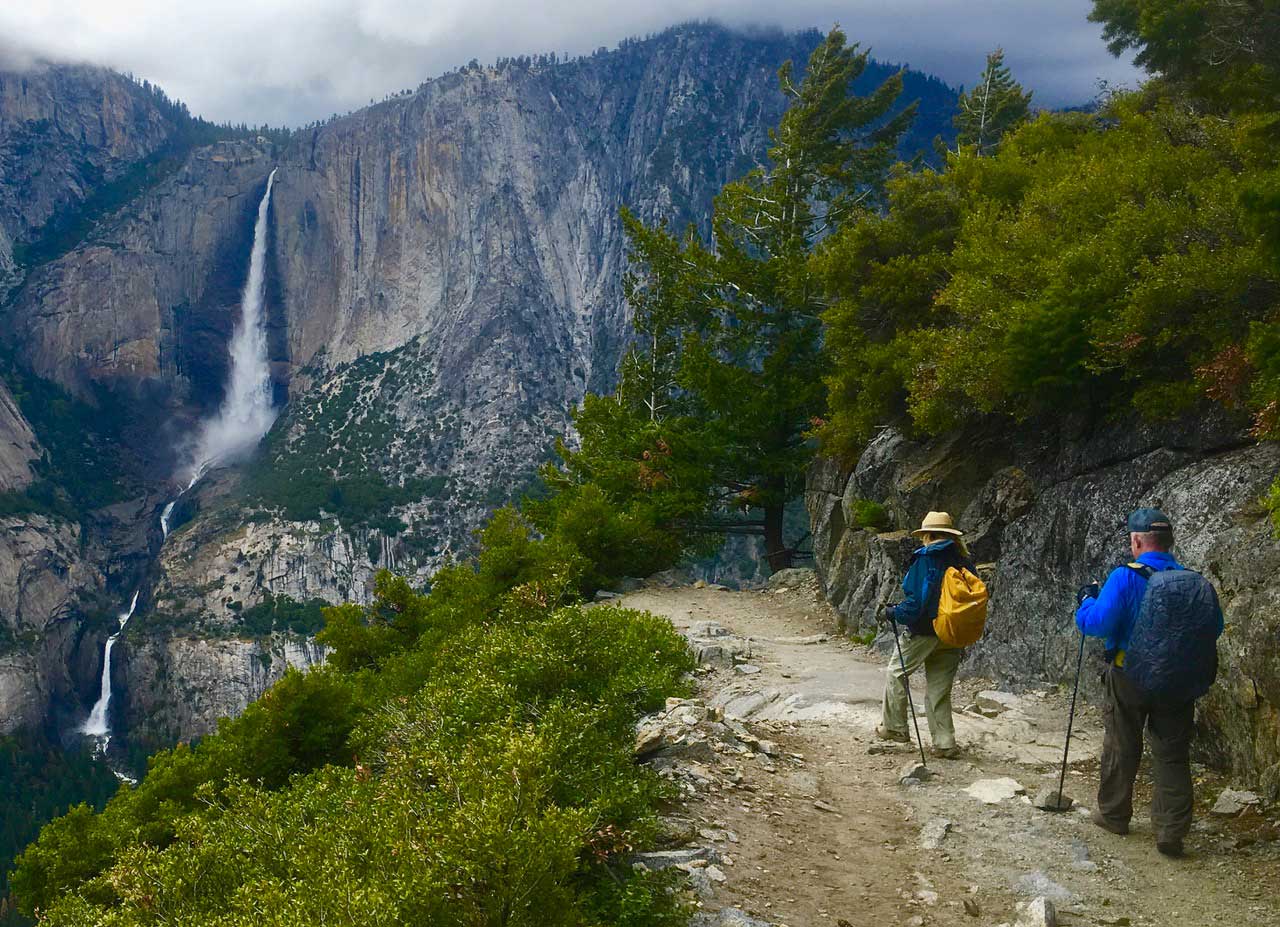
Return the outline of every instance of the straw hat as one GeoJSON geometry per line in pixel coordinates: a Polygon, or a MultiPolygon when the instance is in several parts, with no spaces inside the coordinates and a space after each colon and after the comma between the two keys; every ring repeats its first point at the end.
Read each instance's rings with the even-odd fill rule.
{"type": "Polygon", "coordinates": [[[910,533],[917,537],[927,534],[944,534],[962,538],[963,532],[955,528],[951,516],[945,512],[930,511],[925,517],[920,528],[910,533]]]}

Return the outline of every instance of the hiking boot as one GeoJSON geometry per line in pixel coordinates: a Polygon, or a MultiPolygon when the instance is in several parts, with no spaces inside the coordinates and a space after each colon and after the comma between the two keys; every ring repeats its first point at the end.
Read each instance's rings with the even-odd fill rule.
{"type": "Polygon", "coordinates": [[[935,757],[945,759],[958,759],[961,755],[961,750],[958,746],[954,745],[949,747],[938,747],[934,746],[930,748],[930,754],[935,757]]]}
{"type": "Polygon", "coordinates": [[[1157,841],[1157,849],[1162,855],[1172,858],[1181,858],[1184,854],[1184,848],[1182,839],[1169,839],[1165,840],[1157,841]]]}
{"type": "Polygon", "coordinates": [[[1129,826],[1127,822],[1115,822],[1105,817],[1099,810],[1095,809],[1090,816],[1092,822],[1097,826],[1114,834],[1121,835],[1127,835],[1129,832],[1129,826]]]}
{"type": "Polygon", "coordinates": [[[905,732],[899,732],[888,730],[881,726],[877,726],[875,730],[876,737],[881,740],[890,741],[898,743],[910,743],[910,736],[905,732]]]}

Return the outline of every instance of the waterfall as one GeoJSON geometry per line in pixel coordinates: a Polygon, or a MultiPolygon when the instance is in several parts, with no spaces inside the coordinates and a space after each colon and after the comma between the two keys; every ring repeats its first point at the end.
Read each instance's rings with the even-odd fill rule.
{"type": "Polygon", "coordinates": [[[172,513],[178,499],[174,499],[166,504],[160,516],[160,524],[162,531],[162,539],[167,540],[170,530],[170,520],[172,513]]]}
{"type": "Polygon", "coordinates": [[[264,296],[268,214],[275,173],[273,169],[258,209],[248,275],[242,295],[241,312],[230,343],[231,373],[224,401],[216,416],[204,422],[191,459],[189,474],[192,485],[212,465],[237,459],[252,451],[274,422],[277,412],[274,406],[267,353],[266,335],[262,315],[264,296]]]}
{"type": "Polygon", "coordinates": [[[81,728],[81,733],[100,739],[100,749],[105,751],[109,738],[108,710],[111,698],[111,659],[114,645],[137,607],[140,590],[134,592],[129,608],[118,616],[119,625],[117,631],[109,637],[105,646],[99,696],[88,719],[81,728]]]}
{"type": "MultiPolygon", "coordinates": [[[[271,427],[276,416],[273,399],[262,314],[264,298],[267,221],[275,173],[273,169],[257,211],[248,276],[241,297],[241,312],[230,343],[231,373],[224,401],[216,416],[205,421],[195,442],[186,474],[187,480],[181,492],[164,506],[159,519],[163,540],[169,536],[171,518],[177,501],[190,490],[211,465],[236,459],[250,452],[271,427]]],[[[105,752],[110,740],[108,710],[111,698],[112,650],[122,631],[135,612],[141,589],[133,593],[128,610],[119,615],[119,628],[107,641],[104,652],[100,694],[87,721],[79,728],[80,732],[98,739],[98,752],[105,752]]]]}

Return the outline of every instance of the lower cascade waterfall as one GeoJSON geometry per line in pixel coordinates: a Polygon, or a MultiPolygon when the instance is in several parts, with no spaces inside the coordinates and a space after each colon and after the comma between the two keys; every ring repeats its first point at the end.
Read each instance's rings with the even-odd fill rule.
{"type": "MultiPolygon", "coordinates": [[[[188,464],[184,488],[164,506],[159,519],[163,542],[170,534],[172,516],[177,503],[213,465],[234,460],[251,452],[273,424],[277,414],[273,400],[263,315],[268,212],[276,171],[272,169],[257,212],[248,276],[242,293],[240,312],[229,347],[231,371],[224,400],[217,414],[203,423],[188,464]]],[[[119,615],[119,627],[105,644],[99,699],[78,732],[96,739],[98,752],[104,753],[110,741],[110,718],[112,652],[115,644],[136,609],[141,589],[134,592],[128,609],[119,615]]]]}
{"type": "Polygon", "coordinates": [[[110,738],[108,716],[108,710],[111,698],[111,655],[115,644],[136,609],[140,590],[134,592],[128,609],[118,616],[118,628],[108,639],[105,646],[100,693],[88,719],[81,727],[82,733],[99,739],[101,750],[105,750],[110,738]]]}

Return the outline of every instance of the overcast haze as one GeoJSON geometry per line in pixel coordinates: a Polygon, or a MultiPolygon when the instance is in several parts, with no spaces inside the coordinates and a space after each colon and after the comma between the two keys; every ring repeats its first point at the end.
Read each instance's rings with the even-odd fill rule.
{"type": "Polygon", "coordinates": [[[475,58],[486,64],[498,57],[549,52],[580,54],[691,19],[711,18],[733,27],[827,28],[836,22],[881,60],[906,63],[956,84],[972,84],[989,49],[1002,45],[1016,77],[1035,92],[1038,105],[1055,107],[1082,103],[1094,97],[1098,80],[1134,85],[1140,77],[1130,66],[1111,57],[1100,38],[1100,28],[1088,22],[1089,0],[898,0],[894,2],[794,0],[786,5],[758,0],[545,0],[536,4],[495,0],[222,0],[216,3],[163,0],[5,0],[0,7],[0,63],[13,68],[36,57],[103,64],[150,80],[189,105],[194,113],[218,121],[296,125],[358,107],[418,83],[475,58]]]}

